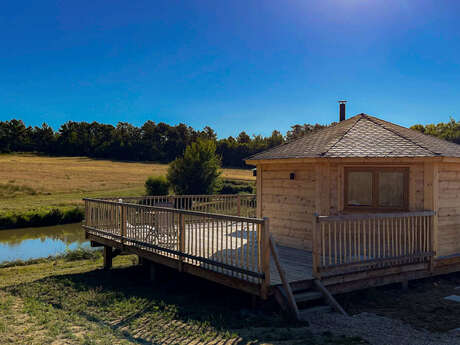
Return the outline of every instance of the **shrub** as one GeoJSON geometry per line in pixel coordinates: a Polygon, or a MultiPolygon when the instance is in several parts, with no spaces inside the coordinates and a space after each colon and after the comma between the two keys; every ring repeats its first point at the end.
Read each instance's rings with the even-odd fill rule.
{"type": "Polygon", "coordinates": [[[162,176],[158,176],[156,177],[150,177],[146,180],[145,184],[146,194],[151,196],[156,195],[168,195],[169,191],[169,183],[166,178],[167,177],[162,176]]]}
{"type": "Polygon", "coordinates": [[[0,229],[5,228],[37,227],[38,226],[47,226],[70,223],[74,223],[82,221],[84,217],[84,213],[83,209],[76,207],[72,208],[64,208],[60,209],[56,208],[48,209],[47,208],[36,210],[27,211],[22,213],[16,213],[8,212],[0,214],[0,229]]]}
{"type": "Polygon", "coordinates": [[[210,140],[200,139],[185,148],[184,157],[181,157],[172,162],[168,170],[167,178],[176,194],[180,195],[195,194],[213,194],[217,189],[219,180],[221,160],[216,154],[216,146],[214,142],[210,140]]]}
{"type": "Polygon", "coordinates": [[[245,181],[231,180],[225,179],[224,178],[222,187],[219,192],[221,194],[239,194],[243,193],[250,194],[254,194],[255,192],[254,188],[255,183],[253,182],[245,181]]]}
{"type": "Polygon", "coordinates": [[[96,260],[102,257],[102,251],[100,250],[96,250],[84,248],[81,248],[81,247],[74,250],[67,250],[63,255],[62,253],[59,257],[58,255],[57,258],[61,258],[67,261],[91,260],[96,260]]]}

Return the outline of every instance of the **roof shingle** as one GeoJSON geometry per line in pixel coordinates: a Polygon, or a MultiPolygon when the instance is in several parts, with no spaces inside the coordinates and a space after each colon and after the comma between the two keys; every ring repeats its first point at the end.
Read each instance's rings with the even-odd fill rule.
{"type": "Polygon", "coordinates": [[[335,125],[304,136],[291,142],[273,148],[251,156],[248,160],[276,159],[293,158],[314,158],[318,157],[337,158],[343,158],[348,157],[352,158],[381,157],[385,158],[412,157],[434,157],[438,156],[453,157],[460,157],[460,145],[418,132],[377,118],[366,114],[359,114],[335,125]]]}

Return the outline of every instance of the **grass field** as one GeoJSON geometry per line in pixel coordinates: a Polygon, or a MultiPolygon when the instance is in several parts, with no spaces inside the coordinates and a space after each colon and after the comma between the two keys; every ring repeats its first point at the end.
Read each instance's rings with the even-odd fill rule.
{"type": "Polygon", "coordinates": [[[100,269],[102,262],[100,255],[90,259],[74,261],[81,255],[68,255],[64,258],[41,260],[33,264],[0,268],[0,344],[56,345],[71,344],[89,345],[148,344],[215,344],[239,345],[246,344],[282,344],[286,345],[305,344],[366,344],[361,339],[329,335],[312,336],[305,324],[299,323],[295,324],[285,319],[270,309],[263,311],[251,310],[249,296],[202,280],[170,271],[160,271],[157,283],[148,282],[146,271],[136,264],[137,256],[123,256],[115,258],[113,270],[107,271],[100,269]]]}
{"type": "MultiPolygon", "coordinates": [[[[46,208],[82,205],[81,198],[86,197],[127,196],[142,195],[144,191],[144,182],[148,176],[165,175],[168,166],[164,164],[129,162],[122,162],[103,160],[98,160],[81,157],[46,157],[29,154],[5,154],[0,156],[0,212],[22,212],[46,208]]],[[[236,169],[223,169],[222,176],[229,179],[255,180],[250,170],[236,169]]]]}

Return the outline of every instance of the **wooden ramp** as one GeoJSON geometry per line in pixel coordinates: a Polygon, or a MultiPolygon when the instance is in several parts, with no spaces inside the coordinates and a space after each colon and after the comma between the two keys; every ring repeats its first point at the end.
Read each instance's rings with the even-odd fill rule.
{"type": "MultiPolygon", "coordinates": [[[[279,260],[285,272],[287,280],[292,283],[313,280],[312,271],[312,253],[309,251],[283,246],[277,246],[279,256],[279,260]]],[[[270,275],[270,283],[275,286],[282,284],[281,278],[275,264],[273,256],[271,256],[270,275]]]]}

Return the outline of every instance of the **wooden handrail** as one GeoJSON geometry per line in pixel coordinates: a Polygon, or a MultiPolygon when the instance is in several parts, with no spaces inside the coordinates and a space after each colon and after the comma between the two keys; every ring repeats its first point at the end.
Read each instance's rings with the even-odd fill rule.
{"type": "Polygon", "coordinates": [[[357,268],[364,269],[371,269],[375,267],[413,264],[426,263],[430,262],[435,254],[433,246],[433,224],[434,211],[418,211],[415,212],[340,215],[336,216],[314,216],[313,223],[312,246],[313,268],[313,274],[315,278],[320,278],[324,274],[335,272],[336,274],[354,272],[357,268]]]}
{"type": "Polygon", "coordinates": [[[298,307],[293,294],[292,289],[288,281],[284,270],[280,262],[278,251],[276,244],[271,234],[270,233],[269,237],[271,252],[277,269],[283,285],[290,308],[296,320],[300,319],[298,307]]]}
{"type": "Polygon", "coordinates": [[[224,219],[238,221],[250,221],[258,224],[262,224],[264,220],[260,218],[245,217],[228,215],[215,213],[211,213],[199,211],[195,211],[158,206],[143,205],[137,204],[105,200],[103,199],[87,198],[82,199],[85,201],[101,202],[100,203],[116,205],[126,205],[132,207],[142,208],[161,211],[161,210],[174,212],[176,213],[188,215],[203,216],[209,218],[220,219],[224,219]]]}
{"type": "Polygon", "coordinates": [[[426,211],[403,212],[399,213],[375,213],[357,214],[353,214],[330,216],[317,216],[318,222],[331,222],[353,220],[365,220],[377,218],[381,219],[386,218],[399,218],[403,217],[426,216],[430,216],[435,215],[435,211],[431,211],[426,211]]]}
{"type": "Polygon", "coordinates": [[[269,251],[269,244],[266,237],[269,232],[267,219],[234,216],[158,206],[153,206],[122,202],[85,198],[85,229],[90,233],[117,241],[127,246],[133,246],[175,259],[178,261],[179,271],[187,264],[201,266],[217,272],[254,283],[264,284],[266,295],[268,294],[270,279],[270,263],[265,259],[269,251]]]}

